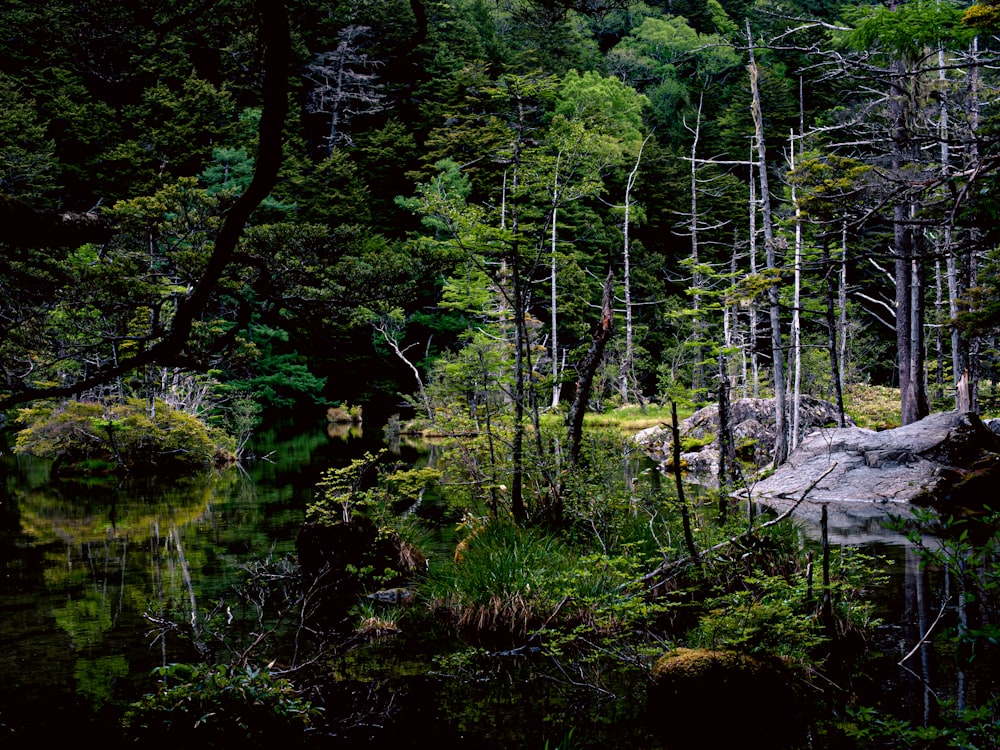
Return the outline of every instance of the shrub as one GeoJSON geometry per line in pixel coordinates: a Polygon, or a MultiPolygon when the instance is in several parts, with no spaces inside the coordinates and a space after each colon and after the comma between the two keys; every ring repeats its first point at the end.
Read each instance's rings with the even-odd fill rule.
{"type": "Polygon", "coordinates": [[[269,747],[276,741],[287,742],[303,735],[321,711],[301,696],[289,680],[274,676],[269,670],[247,666],[174,664],[159,668],[153,672],[164,680],[159,690],[132,704],[122,721],[126,730],[135,740],[171,738],[177,743],[189,742],[198,747],[269,747]]]}
{"type": "Polygon", "coordinates": [[[109,405],[92,402],[68,401],[56,404],[46,402],[21,410],[18,421],[25,427],[17,434],[15,451],[54,460],[58,471],[73,471],[84,473],[96,467],[104,468],[112,466],[125,471],[165,472],[189,471],[210,466],[213,462],[228,461],[233,447],[232,442],[221,430],[209,427],[195,416],[173,408],[161,401],[156,401],[152,413],[147,402],[139,399],[130,399],[109,405]]]}

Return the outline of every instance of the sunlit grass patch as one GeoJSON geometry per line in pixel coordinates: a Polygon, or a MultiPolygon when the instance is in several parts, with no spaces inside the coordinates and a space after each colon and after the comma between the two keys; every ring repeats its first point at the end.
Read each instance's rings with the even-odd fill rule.
{"type": "Polygon", "coordinates": [[[900,394],[898,388],[860,384],[847,386],[845,393],[845,410],[854,419],[858,426],[873,429],[888,429],[900,426],[901,422],[900,394]]]}
{"type": "MultiPolygon", "coordinates": [[[[600,413],[588,412],[583,419],[586,427],[617,427],[630,430],[639,430],[655,426],[661,426],[670,423],[671,415],[669,406],[662,406],[655,404],[649,404],[644,408],[638,405],[630,405],[618,407],[600,413]]],[[[683,413],[680,418],[687,417],[690,413],[683,413]]]]}

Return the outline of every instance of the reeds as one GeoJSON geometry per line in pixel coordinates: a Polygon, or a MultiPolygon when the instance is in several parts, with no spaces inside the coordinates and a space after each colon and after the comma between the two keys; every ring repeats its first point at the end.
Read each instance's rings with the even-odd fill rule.
{"type": "Polygon", "coordinates": [[[530,529],[523,529],[504,521],[492,521],[476,528],[475,533],[462,543],[463,552],[456,559],[431,566],[427,589],[435,608],[450,615],[463,632],[485,638],[502,636],[516,640],[523,639],[544,623],[557,611],[564,596],[550,584],[564,575],[574,562],[565,546],[552,536],[530,529]]]}

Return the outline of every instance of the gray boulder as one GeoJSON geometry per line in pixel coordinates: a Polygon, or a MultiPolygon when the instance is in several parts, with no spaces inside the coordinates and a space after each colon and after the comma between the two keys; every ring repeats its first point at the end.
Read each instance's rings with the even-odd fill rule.
{"type": "Polygon", "coordinates": [[[1000,437],[972,413],[942,412],[903,427],[878,432],[860,428],[820,429],[807,436],[784,464],[750,489],[750,497],[780,511],[806,496],[805,505],[814,507],[826,503],[836,504],[840,509],[850,505],[854,515],[879,514],[903,510],[910,505],[924,505],[951,512],[980,508],[1000,498],[1000,437]]]}
{"type": "MultiPolygon", "coordinates": [[[[770,462],[773,454],[775,435],[775,411],[773,399],[745,398],[734,401],[730,407],[730,413],[734,444],[740,457],[762,467],[770,462]]],[[[683,441],[699,443],[705,441],[694,449],[682,452],[682,461],[692,481],[712,482],[718,474],[719,449],[717,436],[719,431],[718,404],[712,404],[699,410],[681,422],[678,428],[683,441]]],[[[834,404],[809,396],[801,396],[800,424],[803,434],[837,424],[837,411],[834,404]]],[[[664,463],[672,462],[672,438],[669,426],[647,428],[637,434],[634,439],[654,460],[664,463]]],[[[847,424],[853,426],[854,422],[847,416],[847,424]]]]}

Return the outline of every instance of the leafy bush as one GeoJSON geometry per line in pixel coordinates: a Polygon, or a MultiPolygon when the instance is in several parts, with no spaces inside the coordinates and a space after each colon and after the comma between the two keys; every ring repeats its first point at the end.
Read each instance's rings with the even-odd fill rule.
{"type": "Polygon", "coordinates": [[[703,617],[694,638],[696,644],[713,649],[728,649],[750,654],[775,654],[805,662],[809,661],[809,656],[825,639],[809,605],[804,599],[804,588],[777,576],[759,576],[746,579],[748,588],[725,595],[707,603],[710,611],[703,617]]]}
{"type": "Polygon", "coordinates": [[[209,427],[195,416],[173,408],[158,400],[151,411],[148,403],[137,398],[108,405],[92,402],[68,401],[57,404],[46,402],[21,410],[18,420],[25,427],[17,434],[15,451],[55,460],[58,470],[68,469],[83,472],[96,467],[103,469],[114,467],[126,471],[190,471],[209,466],[214,462],[227,461],[232,454],[233,442],[221,430],[209,427]]]}
{"type": "Polygon", "coordinates": [[[269,670],[249,666],[173,664],[156,669],[154,673],[163,679],[160,689],[133,704],[122,721],[127,731],[135,740],[170,738],[178,742],[196,742],[198,747],[269,747],[276,741],[287,742],[303,735],[321,711],[301,696],[289,680],[274,676],[269,670]]]}
{"type": "Polygon", "coordinates": [[[830,560],[830,621],[825,628],[821,614],[823,599],[822,584],[811,580],[800,549],[789,535],[795,528],[790,524],[770,528],[755,543],[746,545],[747,553],[737,564],[716,561],[707,575],[719,593],[705,601],[706,611],[690,637],[695,646],[713,649],[728,649],[754,655],[778,655],[792,662],[807,665],[814,661],[822,645],[833,635],[862,632],[879,625],[867,596],[870,591],[885,583],[885,576],[880,571],[886,561],[857,550],[833,550],[830,560]]]}

